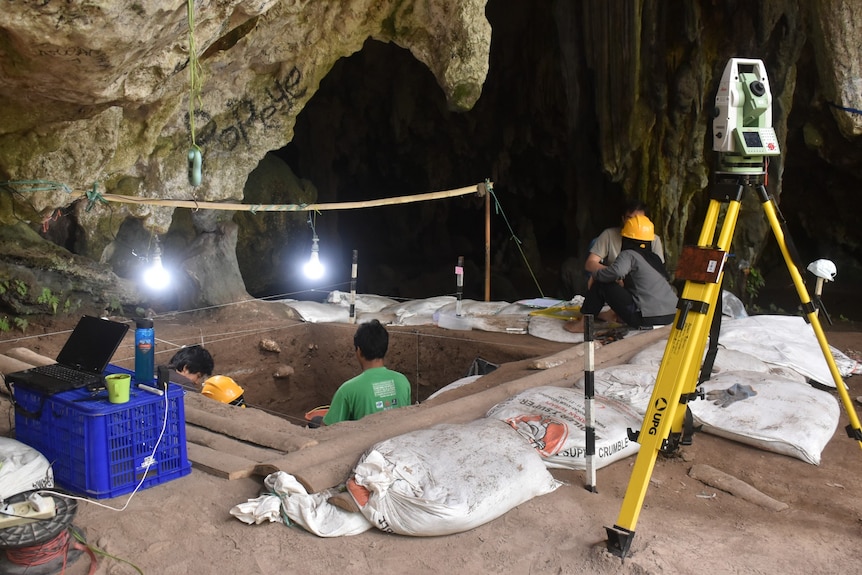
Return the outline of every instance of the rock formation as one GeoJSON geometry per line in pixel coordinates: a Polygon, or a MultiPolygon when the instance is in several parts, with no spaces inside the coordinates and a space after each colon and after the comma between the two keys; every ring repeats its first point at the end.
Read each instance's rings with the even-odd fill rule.
{"type": "MultiPolygon", "coordinates": [[[[37,298],[46,289],[56,300],[73,302],[89,291],[96,307],[161,305],[188,308],[286,292],[304,285],[287,277],[292,262],[308,251],[308,212],[273,213],[208,209],[208,204],[297,205],[367,199],[454,188],[492,179],[506,220],[493,220],[493,299],[535,296],[541,281],[562,297],[581,285],[559,286],[559,266],[566,257],[582,260],[591,237],[613,221],[624,194],[647,200],[665,244],[671,270],[681,248],[699,230],[713,166],[711,119],[716,86],[728,57],[757,57],[766,63],[774,96],[773,116],[784,154],[770,164],[770,191],[792,210],[790,226],[808,239],[802,256],[846,258],[842,271],[857,265],[860,235],[848,205],[859,178],[860,99],[857,6],[852,0],[687,3],[547,0],[533,3],[469,0],[270,0],[91,2],[8,2],[0,16],[0,220],[5,237],[27,237],[27,251],[3,241],[0,303],[9,314],[49,311],[37,298]],[[152,260],[157,236],[168,264],[180,274],[168,299],[136,288],[142,262],[152,260]],[[188,177],[188,153],[197,146],[203,154],[202,182],[194,187],[188,177]],[[47,255],[66,249],[66,266],[47,255]],[[27,289],[9,289],[15,279],[27,289]]],[[[320,216],[321,244],[344,256],[359,245],[368,285],[389,296],[420,297],[451,290],[451,268],[457,256],[466,255],[473,274],[467,278],[468,296],[478,298],[483,263],[482,200],[468,199],[399,209],[320,216]]],[[[753,264],[769,255],[768,229],[755,202],[747,202],[737,233],[734,255],[753,264]]]]}

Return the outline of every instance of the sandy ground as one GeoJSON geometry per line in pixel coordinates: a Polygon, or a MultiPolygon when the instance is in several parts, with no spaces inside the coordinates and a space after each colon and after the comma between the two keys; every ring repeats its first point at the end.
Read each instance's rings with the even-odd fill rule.
{"type": "MultiPolygon", "coordinates": [[[[264,574],[300,572],[312,575],[336,573],[521,573],[580,574],[725,573],[856,573],[862,571],[862,448],[846,435],[847,414],[842,410],[841,421],[818,466],[702,433],[678,457],[658,457],[628,556],[624,561],[606,551],[606,527],[616,523],[635,458],[625,459],[597,471],[597,494],[585,490],[583,472],[552,471],[564,484],[554,492],[531,500],[477,529],[450,536],[413,538],[388,534],[375,529],[356,536],[326,539],[280,524],[247,525],[230,516],[228,509],[260,494],[261,477],[226,480],[195,468],[190,475],[139,492],[133,496],[79,503],[74,525],[83,530],[89,543],[110,556],[99,557],[96,574],[136,573],[131,564],[148,574],[223,573],[264,574]],[[788,506],[784,511],[774,512],[691,478],[688,474],[694,464],[708,464],[743,481],[788,506]]],[[[217,333],[225,333],[225,317],[202,321],[158,321],[157,336],[172,344],[194,343],[195,336],[214,343],[217,333]]],[[[567,346],[523,336],[500,343],[509,334],[471,334],[470,339],[491,339],[497,347],[466,353],[501,353],[499,348],[518,349],[508,361],[553,353],[567,346]]],[[[862,335],[853,324],[846,323],[827,330],[829,344],[857,358],[862,347],[862,335]]],[[[227,348],[235,350],[235,358],[219,348],[216,364],[229,365],[240,375],[254,372],[253,366],[265,360],[233,341],[227,348]]],[[[335,358],[337,345],[325,358],[321,349],[298,337],[296,345],[308,363],[344,364],[344,372],[356,371],[348,354],[335,358]]],[[[257,403],[264,401],[266,392],[252,389],[272,384],[281,396],[290,394],[296,404],[300,386],[295,376],[289,381],[263,381],[246,387],[257,403]]],[[[447,364],[452,352],[427,340],[421,349],[432,363],[447,364]]],[[[0,344],[0,352],[12,345],[26,345],[50,356],[56,344],[40,339],[0,344]]],[[[90,561],[84,554],[65,571],[72,575],[87,573],[90,561]]],[[[352,335],[353,326],[341,326],[331,332],[343,345],[352,335]]],[[[851,397],[862,395],[862,377],[847,378],[851,397]]],[[[339,384],[344,373],[330,366],[324,377],[339,384]]],[[[0,416],[0,433],[11,435],[11,416],[0,416]]],[[[262,318],[253,328],[262,331],[275,324],[262,318]]],[[[296,419],[305,407],[297,407],[289,418],[296,419]]],[[[45,331],[57,330],[61,324],[43,325],[45,331]]],[[[327,397],[332,387],[324,387],[320,397],[327,397]]],[[[303,401],[314,403],[318,396],[303,397],[303,401]]],[[[433,376],[451,381],[451,374],[433,376]]],[[[293,359],[297,370],[304,361],[293,359]]],[[[416,395],[428,395],[432,386],[416,395]]]]}

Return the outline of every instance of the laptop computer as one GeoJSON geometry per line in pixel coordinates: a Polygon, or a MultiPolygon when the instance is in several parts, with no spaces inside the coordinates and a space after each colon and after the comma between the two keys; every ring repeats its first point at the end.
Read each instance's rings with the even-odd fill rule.
{"type": "Polygon", "coordinates": [[[79,321],[58,355],[56,364],[35,367],[5,375],[6,382],[44,395],[49,395],[89,386],[104,387],[103,372],[128,331],[128,325],[110,320],[85,315],[79,321]]]}

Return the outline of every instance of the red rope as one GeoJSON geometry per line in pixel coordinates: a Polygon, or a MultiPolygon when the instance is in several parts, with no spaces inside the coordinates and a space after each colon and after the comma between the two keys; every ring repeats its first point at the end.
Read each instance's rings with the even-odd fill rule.
{"type": "Polygon", "coordinates": [[[51,540],[36,546],[6,550],[7,559],[13,564],[28,567],[44,565],[56,560],[62,558],[62,568],[61,573],[65,573],[69,550],[74,549],[87,552],[91,559],[88,575],[94,575],[96,570],[96,557],[92,550],[87,546],[77,541],[73,541],[70,537],[68,529],[64,529],[58,536],[51,540]]]}

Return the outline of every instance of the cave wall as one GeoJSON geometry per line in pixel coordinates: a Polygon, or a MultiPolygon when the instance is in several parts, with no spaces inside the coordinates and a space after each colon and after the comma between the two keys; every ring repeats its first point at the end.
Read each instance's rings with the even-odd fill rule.
{"type": "MultiPolygon", "coordinates": [[[[849,204],[859,181],[859,26],[852,0],[668,3],[657,0],[545,0],[529,3],[462,1],[196,1],[195,34],[203,79],[199,101],[189,98],[188,20],[184,5],[154,0],[127,6],[99,0],[82,5],[46,0],[35,6],[11,3],[0,17],[0,179],[62,183],[65,187],[35,192],[20,183],[0,189],[0,226],[27,225],[44,239],[106,266],[108,271],[133,280],[137,261],[148,258],[155,234],[161,235],[166,259],[184,272],[183,288],[163,305],[200,305],[245,297],[289,293],[309,287],[296,276],[294,262],[309,246],[308,214],[259,214],[205,209],[208,201],[254,204],[351,201],[461,187],[491,179],[499,201],[492,218],[492,298],[511,300],[538,294],[569,297],[582,286],[579,266],[591,238],[615,220],[626,195],[645,199],[664,241],[671,269],[684,242],[692,242],[699,231],[715,159],[711,149],[711,118],[717,83],[730,56],[763,58],[774,94],[773,117],[784,154],[770,163],[769,191],[777,197],[804,258],[833,257],[844,278],[858,270],[859,234],[849,204]],[[204,158],[204,182],[195,188],[186,181],[186,154],[190,145],[191,117],[204,158]],[[140,203],[100,203],[98,193],[201,202],[195,209],[140,203]],[[237,259],[218,256],[234,242],[237,259]]],[[[361,290],[403,297],[423,297],[452,291],[455,258],[468,257],[466,296],[481,299],[484,238],[483,199],[468,197],[392,208],[319,214],[316,225],[336,273],[320,288],[345,287],[351,250],[361,251],[361,290]]],[[[736,256],[768,269],[777,262],[759,206],[746,201],[734,245],[736,256]]],[[[121,292],[131,305],[156,297],[131,290],[121,292]]],[[[0,260],[27,267],[27,260],[0,248],[0,260]]],[[[48,274],[39,281],[62,291],[63,281],[48,274]]]]}
{"type": "MultiPolygon", "coordinates": [[[[858,257],[845,225],[820,225],[813,241],[811,225],[801,225],[823,205],[795,178],[784,180],[788,160],[796,173],[817,174],[836,162],[847,165],[836,148],[824,155],[824,146],[849,146],[836,120],[809,87],[842,80],[820,71],[814,59],[815,50],[827,50],[812,21],[824,13],[795,2],[744,3],[687,3],[672,8],[664,2],[540,2],[525,6],[489,1],[486,13],[493,29],[489,71],[482,96],[469,112],[448,112],[428,73],[395,47],[369,42],[361,52],[337,63],[297,120],[293,142],[279,153],[301,175],[318,183],[325,197],[350,199],[458,186],[491,177],[507,220],[494,213],[492,299],[548,295],[566,297],[583,288],[582,262],[589,243],[605,226],[615,224],[625,195],[646,200],[666,247],[671,270],[684,243],[693,243],[701,229],[716,158],[712,151],[712,121],[716,88],[729,57],[757,57],[765,60],[774,97],[772,117],[785,153],[770,162],[769,190],[783,206],[803,259],[836,258],[846,278],[858,277],[858,257]],[[816,134],[821,158],[812,158],[812,149],[799,136],[803,129],[816,134]],[[829,136],[811,126],[823,124],[829,136]],[[804,93],[796,88],[803,77],[804,93]]],[[[394,213],[342,213],[324,218],[332,223],[329,246],[343,262],[351,248],[360,247],[368,288],[399,296],[423,297],[452,290],[451,264],[461,254],[475,265],[466,278],[470,297],[481,297],[482,205],[465,200],[394,213]],[[399,229],[398,216],[410,224],[399,229]],[[429,229],[428,221],[444,222],[429,229]],[[403,273],[393,278],[392,267],[403,273]]],[[[771,269],[784,266],[754,193],[745,195],[730,270],[742,264],[771,269]]],[[[840,209],[823,217],[842,219],[840,209]]]]}

